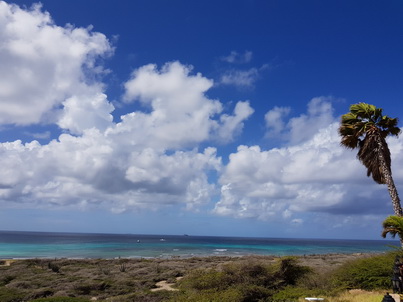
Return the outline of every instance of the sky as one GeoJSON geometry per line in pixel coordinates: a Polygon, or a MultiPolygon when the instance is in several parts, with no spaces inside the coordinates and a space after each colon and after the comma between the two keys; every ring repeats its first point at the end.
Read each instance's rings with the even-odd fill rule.
{"type": "MultiPolygon", "coordinates": [[[[366,170],[356,158],[356,151],[342,149],[337,131],[341,115],[348,112],[350,104],[365,102],[383,108],[385,114],[403,120],[403,2],[399,0],[380,1],[368,0],[193,0],[74,0],[64,1],[44,0],[40,3],[33,1],[0,1],[0,230],[233,236],[246,237],[380,239],[381,222],[394,212],[386,186],[377,184],[366,176],[366,170]]],[[[403,191],[403,137],[387,139],[392,155],[392,170],[397,189],[403,191]]]]}

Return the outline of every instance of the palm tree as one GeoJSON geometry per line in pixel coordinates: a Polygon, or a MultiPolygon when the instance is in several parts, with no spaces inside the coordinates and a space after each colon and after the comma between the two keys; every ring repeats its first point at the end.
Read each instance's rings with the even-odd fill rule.
{"type": "Polygon", "coordinates": [[[402,243],[403,237],[403,217],[395,216],[388,216],[383,222],[383,230],[381,236],[385,239],[388,233],[390,234],[393,239],[396,235],[398,235],[402,243]]]}
{"type": "Polygon", "coordinates": [[[373,180],[380,184],[387,184],[395,215],[399,216],[403,216],[399,196],[392,177],[391,166],[391,160],[390,151],[386,142],[386,137],[390,135],[398,136],[401,130],[397,127],[398,119],[382,115],[382,108],[378,108],[373,105],[362,103],[350,105],[350,112],[341,116],[341,124],[339,128],[339,133],[341,136],[341,145],[347,148],[354,149],[358,148],[357,157],[367,169],[367,176],[372,176],[373,180]]]}

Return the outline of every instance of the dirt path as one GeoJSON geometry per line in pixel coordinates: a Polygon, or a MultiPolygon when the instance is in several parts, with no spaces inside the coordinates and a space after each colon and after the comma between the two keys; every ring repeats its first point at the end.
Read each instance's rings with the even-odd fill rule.
{"type": "MultiPolygon", "coordinates": [[[[178,289],[171,287],[176,284],[174,283],[169,283],[165,280],[161,281],[156,283],[157,288],[154,288],[150,290],[153,291],[158,291],[162,290],[173,291],[178,291],[178,289]]],[[[176,280],[179,280],[183,278],[184,277],[177,277],[176,280]]]]}
{"type": "Polygon", "coordinates": [[[174,288],[171,286],[175,284],[173,283],[167,283],[167,281],[163,280],[165,281],[161,281],[157,283],[156,284],[157,288],[154,288],[150,290],[153,291],[158,291],[163,290],[171,291],[175,291],[179,290],[174,288]]]}
{"type": "Polygon", "coordinates": [[[17,260],[1,260],[2,264],[0,264],[0,266],[9,266],[14,262],[17,260]]]}

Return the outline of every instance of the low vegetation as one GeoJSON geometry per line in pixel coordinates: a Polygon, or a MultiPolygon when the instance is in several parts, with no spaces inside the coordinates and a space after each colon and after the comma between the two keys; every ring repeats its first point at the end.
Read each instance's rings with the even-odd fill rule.
{"type": "Polygon", "coordinates": [[[303,257],[286,257],[282,258],[254,256],[236,258],[224,257],[215,257],[180,259],[126,259],[100,260],[36,259],[15,261],[9,265],[5,261],[0,267],[0,302],[76,302],[101,301],[124,302],[134,301],[155,302],[164,301],[173,302],[190,301],[250,302],[257,301],[280,302],[304,301],[304,297],[322,297],[331,302],[360,302],[381,301],[385,292],[390,290],[391,284],[390,279],[396,252],[374,256],[364,255],[314,255],[303,257]],[[162,290],[154,291],[158,282],[163,280],[173,284],[175,291],[162,290]]]}

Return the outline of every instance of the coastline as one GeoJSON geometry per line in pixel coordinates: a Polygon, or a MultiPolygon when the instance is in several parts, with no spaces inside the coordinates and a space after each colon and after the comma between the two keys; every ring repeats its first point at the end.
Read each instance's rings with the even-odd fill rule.
{"type": "Polygon", "coordinates": [[[21,258],[16,257],[4,258],[0,258],[0,266],[8,266],[13,263],[19,261],[30,261],[34,260],[41,261],[55,261],[59,260],[68,261],[112,261],[154,261],[159,262],[168,261],[192,261],[196,259],[200,261],[214,262],[214,260],[219,260],[226,259],[232,261],[248,259],[273,260],[280,259],[284,257],[296,257],[303,265],[312,266],[319,266],[323,265],[327,262],[331,261],[333,265],[338,263],[341,264],[348,261],[362,258],[366,258],[387,253],[388,252],[367,252],[363,253],[334,253],[318,254],[296,255],[286,255],[282,256],[276,255],[261,255],[257,254],[239,255],[209,255],[183,256],[161,257],[122,257],[104,258],[66,257],[43,257],[21,258]]]}
{"type": "Polygon", "coordinates": [[[227,257],[258,256],[293,256],[339,254],[370,253],[378,253],[390,251],[396,242],[387,240],[352,240],[330,239],[303,239],[281,238],[260,238],[201,236],[155,235],[84,234],[56,233],[8,232],[0,232],[0,259],[64,258],[69,259],[149,259],[158,258],[162,259],[223,256],[227,257]]]}

